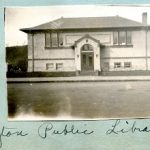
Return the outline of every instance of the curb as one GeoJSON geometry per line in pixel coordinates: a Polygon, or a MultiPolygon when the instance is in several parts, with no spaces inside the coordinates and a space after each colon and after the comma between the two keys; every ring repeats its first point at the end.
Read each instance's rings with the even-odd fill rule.
{"type": "Polygon", "coordinates": [[[86,79],[72,80],[73,79],[67,80],[69,79],[64,80],[60,80],[56,79],[58,80],[7,80],[7,83],[56,83],[71,82],[130,82],[145,81],[150,81],[150,79],[86,79]]]}

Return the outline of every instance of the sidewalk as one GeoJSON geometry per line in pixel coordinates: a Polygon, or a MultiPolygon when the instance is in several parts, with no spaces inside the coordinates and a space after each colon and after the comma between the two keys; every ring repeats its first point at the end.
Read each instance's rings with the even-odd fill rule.
{"type": "Polygon", "coordinates": [[[7,82],[10,83],[31,83],[35,82],[33,83],[46,82],[105,82],[109,81],[108,82],[112,81],[116,82],[114,81],[150,81],[150,76],[76,76],[72,77],[43,77],[27,78],[7,78],[7,82]]]}

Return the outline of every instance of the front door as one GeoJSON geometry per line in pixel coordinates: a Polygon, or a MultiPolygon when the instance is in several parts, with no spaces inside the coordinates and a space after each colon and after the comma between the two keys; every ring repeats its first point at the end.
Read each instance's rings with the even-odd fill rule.
{"type": "Polygon", "coordinates": [[[81,70],[83,71],[87,71],[85,70],[90,71],[94,70],[94,53],[92,52],[82,52],[81,55],[81,70]]]}

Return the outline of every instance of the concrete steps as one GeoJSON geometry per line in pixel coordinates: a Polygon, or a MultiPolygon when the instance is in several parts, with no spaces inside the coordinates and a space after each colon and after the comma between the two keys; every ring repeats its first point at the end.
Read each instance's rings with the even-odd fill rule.
{"type": "Polygon", "coordinates": [[[97,75],[96,72],[92,71],[81,71],[80,74],[80,76],[88,76],[86,75],[91,76],[96,76],[97,75]]]}

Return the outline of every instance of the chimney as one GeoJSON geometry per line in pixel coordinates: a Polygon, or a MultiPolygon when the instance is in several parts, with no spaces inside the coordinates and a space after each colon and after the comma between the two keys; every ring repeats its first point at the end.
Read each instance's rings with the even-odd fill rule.
{"type": "Polygon", "coordinates": [[[142,15],[142,23],[145,25],[147,25],[147,12],[143,12],[142,15]]]}

